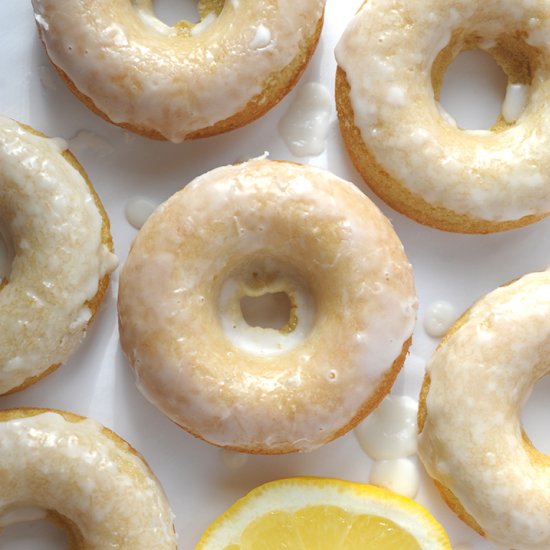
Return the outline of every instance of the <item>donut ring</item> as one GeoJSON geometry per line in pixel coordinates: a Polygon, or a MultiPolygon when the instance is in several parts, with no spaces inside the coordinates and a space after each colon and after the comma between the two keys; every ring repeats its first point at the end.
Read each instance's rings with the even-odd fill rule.
{"type": "Polygon", "coordinates": [[[91,420],[67,412],[45,409],[12,409],[0,411],[0,529],[10,523],[26,518],[26,512],[31,508],[34,518],[48,519],[65,528],[72,544],[70,548],[83,549],[160,550],[176,549],[176,540],[170,508],[159,482],[141,456],[127,443],[114,433],[91,420]]]}
{"type": "Polygon", "coordinates": [[[390,223],[356,187],[320,169],[283,162],[256,159],[240,165],[219,168],[199,177],[157,209],[139,232],[121,272],[118,303],[121,346],[136,374],[141,392],[170,418],[191,433],[211,443],[234,450],[271,454],[313,449],[345,433],[371,411],[389,391],[406,355],[415,318],[416,299],[410,266],[390,223]],[[244,297],[280,292],[287,293],[291,306],[289,321],[281,329],[252,327],[244,320],[239,301],[244,297]]]}
{"type": "Polygon", "coordinates": [[[12,120],[0,116],[0,219],[5,233],[15,252],[9,275],[0,282],[0,395],[21,390],[54,370],[69,357],[81,340],[98,309],[108,286],[110,273],[116,266],[108,218],[84,171],[61,140],[48,138],[12,120]]]}
{"type": "Polygon", "coordinates": [[[396,210],[421,223],[449,231],[469,233],[485,233],[510,229],[538,221],[550,212],[550,137],[547,130],[550,119],[550,46],[546,39],[550,30],[550,7],[544,2],[534,4],[526,0],[505,4],[495,1],[457,3],[451,0],[426,0],[415,2],[404,0],[370,0],[365,3],[347,28],[336,49],[338,63],[336,95],[341,131],[351,159],[373,191],[396,210]],[[510,85],[522,85],[527,94],[527,103],[515,121],[507,122],[502,115],[491,130],[470,131],[459,129],[438,104],[440,86],[447,65],[463,50],[483,49],[493,56],[508,76],[510,85]]]}
{"type": "Polygon", "coordinates": [[[93,111],[112,123],[154,139],[166,139],[174,142],[219,134],[244,125],[261,116],[283,98],[295,84],[313,54],[321,32],[325,0],[298,0],[279,2],[272,0],[201,0],[198,7],[204,20],[194,27],[185,21],[171,28],[154,17],[151,0],[32,0],[40,37],[51,61],[72,92],[93,111]]]}
{"type": "Polygon", "coordinates": [[[550,324],[550,271],[527,275],[513,283],[491,292],[466,312],[449,331],[429,363],[420,399],[418,452],[429,474],[453,511],[471,527],[494,542],[508,548],[527,549],[550,548],[550,458],[535,449],[521,428],[520,412],[535,383],[550,372],[550,324]]]}

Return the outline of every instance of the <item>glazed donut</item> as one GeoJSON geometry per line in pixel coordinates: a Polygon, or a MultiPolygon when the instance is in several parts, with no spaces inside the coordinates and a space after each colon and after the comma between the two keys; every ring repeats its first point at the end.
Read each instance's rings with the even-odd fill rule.
{"type": "Polygon", "coordinates": [[[391,224],[365,196],[352,185],[323,170],[290,163],[257,159],[238,165],[219,168],[201,176],[160,206],[142,227],[121,272],[118,306],[121,344],[145,396],[177,424],[206,441],[232,450],[271,454],[313,449],[345,433],[373,409],[390,389],[406,355],[415,318],[416,299],[410,266],[391,224]],[[286,293],[290,310],[287,323],[279,328],[252,326],[244,318],[241,303],[242,298],[286,293]]]}
{"type": "Polygon", "coordinates": [[[419,417],[419,456],[450,507],[471,527],[497,544],[516,549],[544,550],[550,547],[550,457],[535,449],[521,428],[520,412],[535,383],[550,372],[550,271],[528,275],[487,295],[461,317],[443,340],[428,366],[420,400],[419,417]]]}
{"type": "Polygon", "coordinates": [[[33,0],[36,23],[48,56],[70,89],[90,108],[108,121],[148,137],[179,142],[186,139],[215,135],[241,126],[259,117],[276,104],[295,84],[313,53],[321,32],[325,0],[200,0],[198,7],[203,19],[196,27],[184,21],[170,28],[155,17],[150,0],[33,0]]]}
{"type": "Polygon", "coordinates": [[[550,212],[550,136],[547,131],[550,120],[550,43],[547,39],[550,28],[550,7],[546,2],[488,0],[483,2],[456,2],[452,0],[370,0],[365,2],[346,30],[336,48],[337,70],[336,98],[341,131],[351,159],[373,191],[396,210],[423,224],[454,232],[485,233],[510,229],[537,221],[550,212]],[[495,58],[509,78],[507,107],[491,130],[461,130],[438,103],[440,87],[446,67],[462,50],[484,49],[495,58]],[[521,109],[521,95],[525,96],[525,107],[521,109]],[[510,109],[515,97],[518,105],[510,109]]]}
{"type": "Polygon", "coordinates": [[[0,528],[21,518],[26,519],[26,511],[31,509],[35,519],[47,519],[59,524],[66,529],[72,543],[71,548],[104,550],[111,547],[126,550],[161,550],[176,549],[176,540],[170,508],[160,484],[141,456],[127,443],[115,434],[94,421],[67,412],[44,409],[13,409],[0,411],[0,528]]]}
{"type": "Polygon", "coordinates": [[[66,143],[58,139],[50,139],[10,119],[0,117],[0,221],[14,254],[10,272],[0,283],[0,395],[20,390],[52,371],[67,359],[79,343],[98,309],[108,286],[110,272],[116,267],[108,219],[99,199],[82,168],[66,148],[66,143]]]}

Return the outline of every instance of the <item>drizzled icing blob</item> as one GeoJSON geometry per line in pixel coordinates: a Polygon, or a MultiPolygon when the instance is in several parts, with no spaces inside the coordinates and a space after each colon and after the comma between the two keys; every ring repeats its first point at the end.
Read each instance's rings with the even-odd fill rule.
{"type": "Polygon", "coordinates": [[[407,396],[387,395],[375,411],[360,424],[355,430],[355,435],[363,450],[372,458],[376,460],[393,459],[400,459],[416,453],[417,427],[417,418],[418,405],[415,400],[407,396]]]}
{"type": "Polygon", "coordinates": [[[151,200],[145,197],[134,197],[127,202],[125,208],[125,215],[128,223],[137,229],[140,229],[158,205],[151,200]]]}
{"type": "Polygon", "coordinates": [[[415,462],[407,458],[398,458],[396,459],[375,461],[372,467],[369,478],[370,483],[383,487],[410,498],[415,498],[417,494],[420,484],[420,478],[418,468],[415,462]]]}
{"type": "Polygon", "coordinates": [[[524,84],[510,84],[507,86],[505,99],[503,103],[502,112],[504,119],[509,123],[515,122],[521,115],[524,109],[528,99],[529,87],[524,84]]]}
{"type": "Polygon", "coordinates": [[[455,321],[457,317],[457,312],[454,306],[450,303],[446,301],[441,300],[433,303],[429,306],[425,314],[423,324],[426,331],[429,335],[436,338],[444,335],[455,321]]]}
{"type": "Polygon", "coordinates": [[[280,121],[279,130],[291,152],[296,156],[320,155],[325,149],[325,145],[329,130],[332,112],[332,101],[329,93],[324,85],[316,83],[309,83],[304,85],[298,90],[295,98],[288,111],[280,121]]]}

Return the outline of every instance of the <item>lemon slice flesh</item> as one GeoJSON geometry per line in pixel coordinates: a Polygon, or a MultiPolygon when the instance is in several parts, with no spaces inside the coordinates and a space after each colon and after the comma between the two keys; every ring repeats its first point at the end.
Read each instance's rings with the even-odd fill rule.
{"type": "Polygon", "coordinates": [[[238,501],[207,529],[195,550],[450,550],[451,546],[444,530],[424,507],[412,500],[374,486],[332,479],[312,478],[293,478],[273,482],[260,486],[238,501]]]}

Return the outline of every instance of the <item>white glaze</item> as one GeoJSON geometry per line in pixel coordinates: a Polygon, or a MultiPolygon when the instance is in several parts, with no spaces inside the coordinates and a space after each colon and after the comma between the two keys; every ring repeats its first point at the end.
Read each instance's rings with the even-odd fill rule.
{"type": "MultiPolygon", "coordinates": [[[[194,180],[155,211],[138,235],[120,276],[119,321],[122,348],[136,371],[139,386],[146,396],[175,422],[217,445],[268,452],[312,449],[331,439],[336,431],[349,424],[395,360],[413,329],[416,303],[410,268],[391,226],[373,204],[351,184],[317,168],[258,159],[246,163],[216,169],[194,180]],[[311,294],[315,308],[299,303],[297,329],[279,337],[285,352],[274,354],[273,345],[263,341],[253,350],[243,351],[244,342],[231,340],[231,327],[225,324],[232,314],[241,315],[239,303],[243,286],[248,294],[285,291],[299,301],[303,295],[311,294]],[[309,329],[307,314],[315,312],[309,329]]],[[[262,337],[279,331],[260,328],[262,337]]]]}
{"type": "Polygon", "coordinates": [[[417,465],[411,460],[407,458],[398,458],[396,459],[375,461],[372,466],[369,478],[370,483],[386,488],[404,496],[415,499],[420,485],[420,478],[417,465]]]}
{"type": "Polygon", "coordinates": [[[511,123],[516,122],[521,115],[527,103],[529,91],[529,86],[522,84],[515,84],[509,83],[506,89],[506,93],[502,108],[502,114],[506,122],[511,123]]]}
{"type": "Polygon", "coordinates": [[[461,544],[453,545],[453,550],[475,550],[475,546],[469,544],[463,543],[459,543],[461,544]]]}
{"type": "Polygon", "coordinates": [[[153,4],[151,0],[131,0],[136,13],[143,23],[151,30],[162,35],[169,36],[176,36],[176,30],[159,19],[155,13],[153,4]]]}
{"type": "Polygon", "coordinates": [[[332,98],[326,87],[321,84],[313,82],[305,84],[299,88],[294,99],[287,112],[280,121],[279,130],[289,149],[296,156],[316,156],[324,152],[332,115],[332,98]]]}
{"type": "Polygon", "coordinates": [[[220,456],[223,464],[226,467],[233,470],[242,468],[248,461],[248,455],[243,453],[239,453],[231,451],[224,449],[220,449],[220,456]]]}
{"type": "Polygon", "coordinates": [[[212,12],[192,28],[190,37],[184,36],[155,17],[149,0],[48,0],[32,0],[39,29],[50,59],[68,75],[82,94],[92,98],[97,107],[115,123],[126,123],[157,131],[171,141],[178,142],[191,132],[208,127],[243,110],[252,98],[261,92],[268,78],[292,62],[303,42],[312,36],[323,13],[325,0],[243,0],[226,4],[217,18],[212,12]]]}
{"type": "Polygon", "coordinates": [[[129,224],[135,228],[140,229],[158,205],[146,197],[135,197],[127,201],[125,208],[125,216],[129,224]]]}
{"type": "Polygon", "coordinates": [[[356,427],[354,432],[361,447],[370,457],[376,460],[403,458],[416,453],[417,427],[417,417],[418,405],[415,400],[407,396],[387,395],[375,411],[356,427]]]}
{"type": "Polygon", "coordinates": [[[426,368],[431,381],[426,399],[427,418],[419,440],[419,454],[429,474],[451,490],[469,514],[478,522],[488,538],[497,544],[522,550],[542,550],[550,547],[550,472],[544,463],[534,461],[523,445],[519,413],[535,382],[550,371],[550,271],[528,275],[509,285],[493,291],[471,308],[458,329],[438,349],[426,368]]]}
{"type": "Polygon", "coordinates": [[[143,461],[124,447],[118,446],[102,432],[102,427],[90,419],[71,423],[55,412],[45,412],[38,415],[0,422],[0,517],[0,526],[16,521],[22,521],[44,517],[44,510],[52,510],[73,522],[83,537],[86,548],[98,550],[117,548],[127,550],[176,549],[171,513],[163,491],[143,461]],[[34,513],[25,517],[25,511],[34,513]]]}
{"type": "Polygon", "coordinates": [[[0,118],[0,216],[5,222],[15,252],[8,283],[0,292],[0,394],[20,385],[28,378],[39,375],[52,365],[64,362],[80,341],[87,327],[86,302],[94,297],[98,289],[99,281],[116,267],[116,257],[103,245],[101,232],[103,221],[85,180],[61,155],[66,145],[63,141],[40,137],[28,132],[10,119],[0,118]]]}
{"type": "Polygon", "coordinates": [[[190,30],[191,36],[195,37],[201,34],[215,22],[217,18],[215,12],[210,12],[198,23],[190,30]]]}
{"type": "Polygon", "coordinates": [[[441,337],[446,334],[446,333],[455,321],[457,317],[457,312],[454,306],[450,302],[442,300],[431,303],[425,314],[423,325],[428,335],[437,338],[441,337]]]}
{"type": "Polygon", "coordinates": [[[256,33],[253,39],[250,44],[251,49],[264,49],[273,44],[273,42],[270,30],[261,23],[256,29],[256,33]]]}
{"type": "MultiPolygon", "coordinates": [[[[435,102],[436,108],[442,120],[450,126],[454,128],[458,128],[458,124],[454,118],[443,106],[440,102],[435,102]]],[[[418,142],[418,136],[421,136],[422,145],[425,145],[429,138],[429,132],[424,128],[422,128],[413,130],[413,141],[418,142]]]]}
{"type": "Polygon", "coordinates": [[[492,40],[514,28],[526,32],[526,42],[539,48],[543,59],[550,57],[549,27],[550,14],[546,5],[537,4],[536,10],[531,0],[470,2],[450,0],[411,1],[407,0],[368,0],[349,24],[336,49],[338,64],[345,72],[351,87],[350,97],[356,124],[366,145],[377,161],[396,180],[431,204],[443,206],[457,213],[489,221],[516,220],[526,215],[547,213],[550,209],[550,135],[546,130],[550,124],[550,80],[546,62],[537,64],[527,103],[518,122],[503,132],[464,132],[443,120],[434,101],[431,74],[432,62],[454,33],[466,29],[465,35],[475,34],[492,40]],[[403,101],[396,101],[387,91],[397,86],[404,90],[403,101]],[[421,148],[409,136],[420,130],[425,134],[421,148]],[[537,18],[533,19],[533,10],[537,11],[537,18]]]}
{"type": "Polygon", "coordinates": [[[51,91],[55,91],[57,88],[57,86],[54,74],[50,66],[39,66],[39,73],[40,81],[43,87],[51,91]]]}
{"type": "Polygon", "coordinates": [[[69,146],[67,141],[65,139],[58,137],[53,137],[49,138],[53,144],[55,144],[56,147],[59,153],[63,153],[68,150],[69,146]]]}
{"type": "Polygon", "coordinates": [[[113,154],[115,152],[115,148],[104,138],[93,132],[86,130],[80,130],[68,140],[68,145],[74,152],[90,151],[97,155],[100,158],[113,154]]]}

